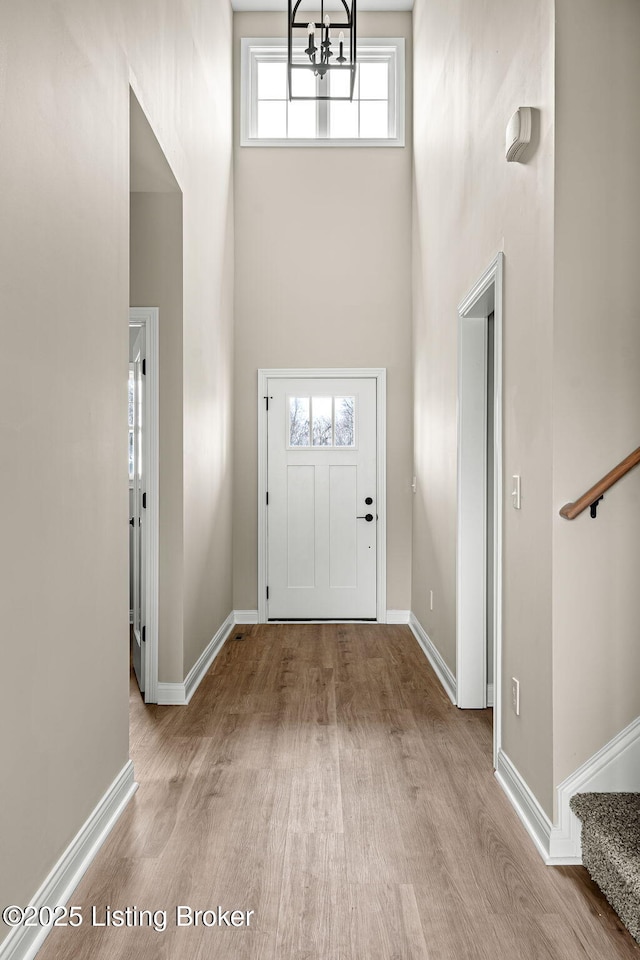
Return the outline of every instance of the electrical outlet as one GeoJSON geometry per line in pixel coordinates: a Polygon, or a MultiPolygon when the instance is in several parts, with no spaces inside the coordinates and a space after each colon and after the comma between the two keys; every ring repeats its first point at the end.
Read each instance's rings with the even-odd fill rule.
{"type": "Polygon", "coordinates": [[[430,590],[430,610],[433,611],[433,590],[430,590]]]}
{"type": "Polygon", "coordinates": [[[520,715],[520,697],[519,680],[513,677],[512,678],[511,696],[512,702],[512,707],[517,717],[520,715]]]}

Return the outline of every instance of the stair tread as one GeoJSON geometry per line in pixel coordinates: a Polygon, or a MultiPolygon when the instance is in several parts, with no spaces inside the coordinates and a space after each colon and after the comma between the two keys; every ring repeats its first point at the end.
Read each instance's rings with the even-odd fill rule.
{"type": "Polygon", "coordinates": [[[634,837],[640,841],[640,793],[581,793],[571,798],[570,805],[573,811],[585,825],[600,830],[604,830],[612,835],[618,835],[623,839],[634,837]]]}
{"type": "Polygon", "coordinates": [[[640,940],[640,793],[585,793],[575,795],[570,802],[571,809],[582,822],[582,837],[583,863],[636,940],[640,940]]]}

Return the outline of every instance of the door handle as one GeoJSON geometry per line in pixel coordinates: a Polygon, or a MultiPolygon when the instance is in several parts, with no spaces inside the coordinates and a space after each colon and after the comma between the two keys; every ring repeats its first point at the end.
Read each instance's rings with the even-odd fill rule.
{"type": "Polygon", "coordinates": [[[358,516],[357,515],[356,519],[364,519],[368,522],[369,522],[373,521],[374,517],[371,513],[367,513],[366,515],[358,516]]]}

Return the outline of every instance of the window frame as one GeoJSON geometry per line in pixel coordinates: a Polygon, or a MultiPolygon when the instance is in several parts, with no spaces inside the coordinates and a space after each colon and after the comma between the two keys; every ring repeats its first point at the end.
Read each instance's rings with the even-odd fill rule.
{"type": "MultiPolygon", "coordinates": [[[[357,41],[358,60],[388,59],[390,63],[389,76],[389,124],[395,124],[395,136],[384,138],[332,138],[326,135],[313,138],[258,138],[257,133],[257,64],[261,60],[287,61],[287,38],[272,37],[268,38],[242,37],[241,45],[240,146],[259,147],[405,147],[405,42],[403,37],[387,38],[364,38],[357,41]]],[[[317,101],[316,130],[328,131],[329,101],[317,101]]]]}
{"type": "Polygon", "coordinates": [[[349,394],[338,394],[308,393],[299,394],[286,394],[285,411],[285,450],[296,452],[325,451],[334,453],[342,451],[351,452],[359,450],[359,414],[360,404],[359,393],[349,394]],[[313,425],[314,419],[313,412],[314,400],[331,400],[331,428],[332,444],[314,444],[313,439],[313,425]],[[291,401],[296,399],[308,400],[309,410],[308,444],[291,444],[291,401]],[[336,444],[336,401],[353,399],[353,444],[336,444]]]}

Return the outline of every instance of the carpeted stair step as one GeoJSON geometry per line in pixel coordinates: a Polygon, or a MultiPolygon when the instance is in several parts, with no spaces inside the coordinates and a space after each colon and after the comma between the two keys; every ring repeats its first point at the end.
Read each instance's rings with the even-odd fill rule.
{"type": "Polygon", "coordinates": [[[584,793],[574,795],[570,801],[570,807],[582,823],[582,861],[589,873],[634,938],[640,943],[640,793],[584,793]]]}

